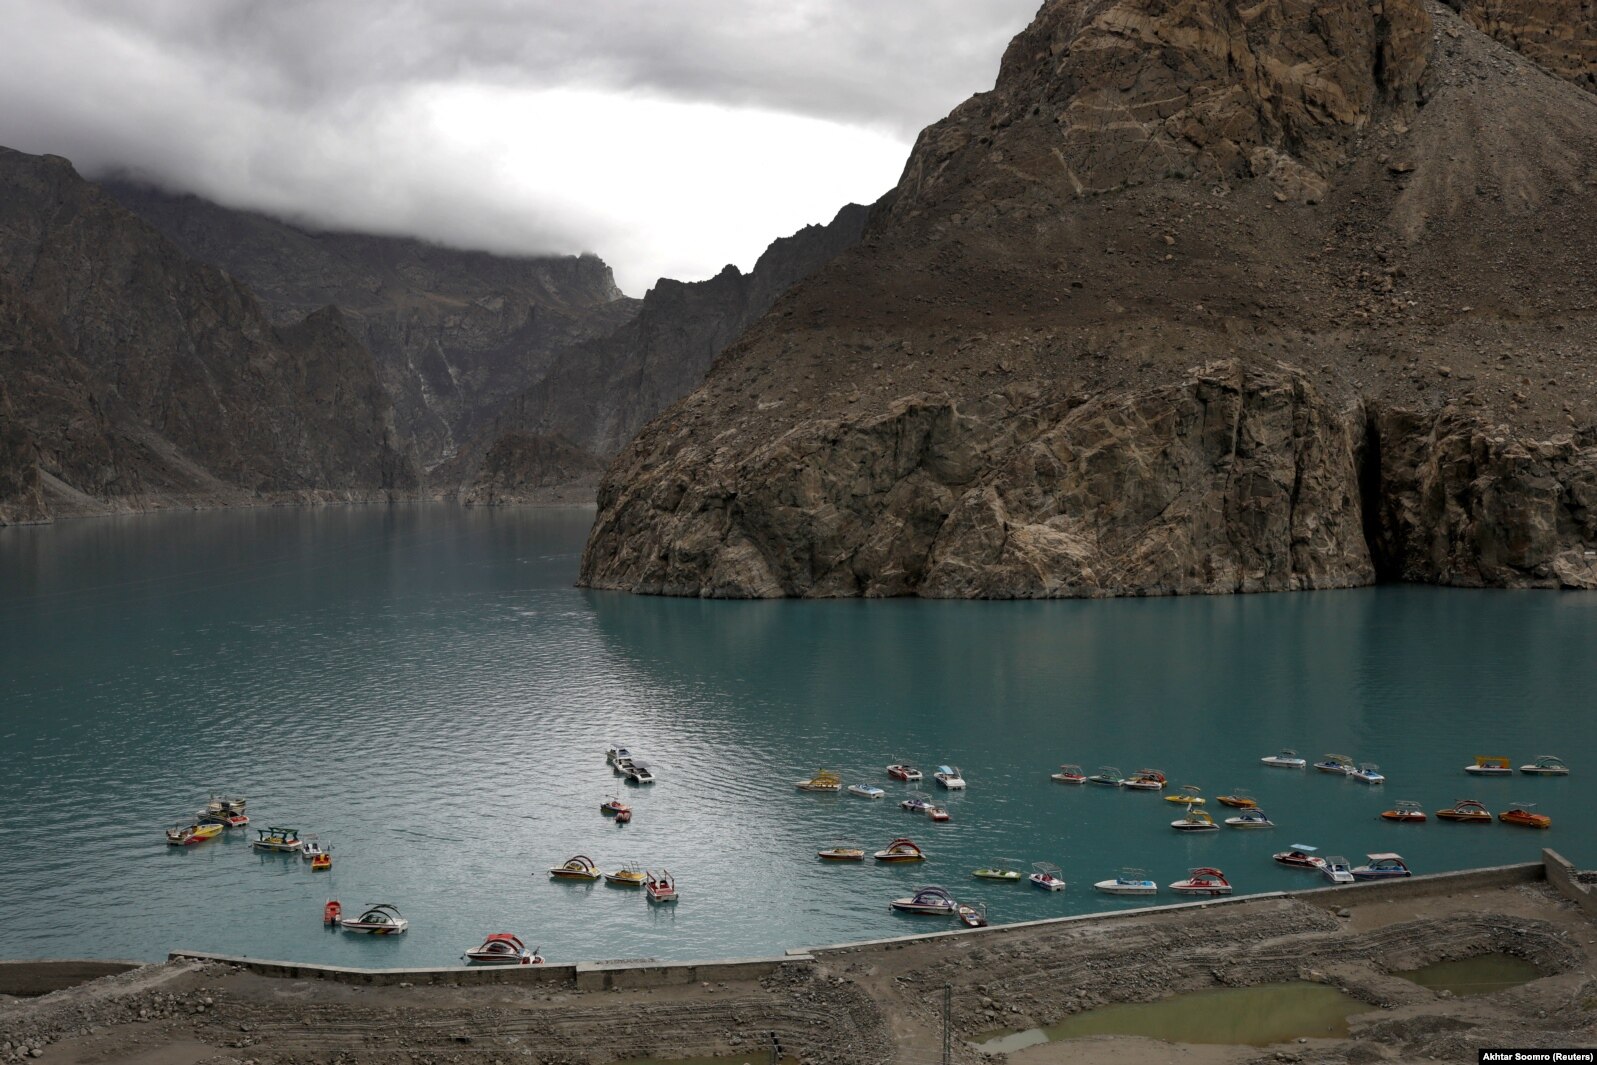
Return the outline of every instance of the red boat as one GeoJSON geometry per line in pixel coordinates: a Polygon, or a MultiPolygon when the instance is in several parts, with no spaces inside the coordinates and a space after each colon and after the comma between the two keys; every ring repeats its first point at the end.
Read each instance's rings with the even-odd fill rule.
{"type": "Polygon", "coordinates": [[[1169,888],[1173,891],[1185,894],[1210,896],[1231,895],[1233,889],[1221,870],[1210,867],[1192,868],[1188,879],[1170,883],[1169,888]]]}
{"type": "Polygon", "coordinates": [[[1293,844],[1290,850],[1273,855],[1274,860],[1278,863],[1286,866],[1314,871],[1321,871],[1326,864],[1324,859],[1318,857],[1313,853],[1318,849],[1307,845],[1293,844]]]}
{"type": "Polygon", "coordinates": [[[923,779],[923,774],[919,769],[911,765],[899,763],[887,766],[885,770],[891,779],[907,782],[915,782],[923,779]]]}
{"type": "Polygon", "coordinates": [[[1398,800],[1395,804],[1395,808],[1382,812],[1380,816],[1384,819],[1396,822],[1410,822],[1421,823],[1429,820],[1426,814],[1418,802],[1398,800]]]}
{"type": "Polygon", "coordinates": [[[328,901],[324,908],[324,924],[333,925],[341,918],[341,905],[338,900],[334,899],[328,901]]]}
{"type": "Polygon", "coordinates": [[[667,869],[658,874],[649,871],[645,884],[648,901],[652,903],[676,902],[679,896],[672,875],[667,869]]]}
{"type": "Polygon", "coordinates": [[[1498,813],[1498,819],[1501,823],[1541,829],[1549,828],[1551,824],[1551,818],[1545,815],[1533,813],[1530,808],[1535,804],[1525,803],[1510,804],[1512,809],[1498,813]]]}
{"type": "Polygon", "coordinates": [[[481,945],[465,952],[464,957],[468,962],[490,965],[511,965],[542,964],[544,960],[535,949],[528,949],[516,935],[509,933],[495,933],[489,935],[481,945]]]}

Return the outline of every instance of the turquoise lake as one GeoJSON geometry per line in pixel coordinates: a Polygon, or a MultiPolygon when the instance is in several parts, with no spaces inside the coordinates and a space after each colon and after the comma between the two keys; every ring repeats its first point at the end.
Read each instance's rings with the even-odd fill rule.
{"type": "Polygon", "coordinates": [[[588,592],[572,587],[591,510],[465,509],[439,506],[262,509],[85,520],[0,530],[0,958],[93,956],[155,959],[174,947],[349,965],[444,965],[492,931],[515,930],[552,960],[739,956],[952,926],[946,920],[890,914],[888,900],[937,882],[1004,922],[1148,904],[1094,893],[1090,884],[1134,865],[1165,885],[1199,864],[1222,867],[1240,893],[1322,885],[1315,876],[1275,866],[1270,855],[1297,841],[1352,858],[1393,849],[1422,872],[1533,860],[1549,845],[1584,867],[1597,866],[1597,838],[1584,823],[1597,756],[1597,595],[1402,587],[1292,595],[1081,602],[707,602],[588,592]],[[1155,794],[1054,784],[1047,776],[1060,762],[1156,769],[1209,795],[1249,789],[1280,827],[1186,836],[1168,827],[1182,810],[1155,794]],[[253,853],[242,830],[193,848],[166,847],[161,830],[191,817],[212,791],[247,794],[254,825],[289,824],[334,846],[334,870],[315,874],[297,857],[253,853]],[[1521,800],[1554,817],[1550,831],[1453,824],[1393,825],[1376,816],[1402,798],[1434,811],[1468,796],[1499,810],[1521,800]],[[631,862],[676,873],[681,903],[651,908],[637,891],[550,881],[546,869],[581,851],[609,870],[631,862]],[[963,794],[924,788],[953,812],[941,826],[897,808],[908,787],[885,779],[884,765],[957,763],[970,784],[963,794]],[[409,935],[377,939],[323,930],[322,904],[334,896],[347,908],[393,901],[413,922],[409,935]],[[1391,780],[1381,787],[1258,763],[1282,746],[1378,763],[1391,780]],[[1058,894],[973,880],[970,870],[1001,856],[1062,865],[1070,888],[1058,894]],[[908,834],[931,856],[921,866],[825,865],[813,853],[844,838],[873,849],[908,834]],[[1461,772],[1474,756],[1502,754],[1519,764],[1549,753],[1571,762],[1570,778],[1476,779],[1461,772]],[[799,793],[792,785],[822,766],[889,791],[884,801],[799,793]],[[602,755],[619,741],[655,765],[657,785],[623,789],[602,755]],[[598,808],[619,791],[635,805],[634,822],[617,827],[598,808]]]}

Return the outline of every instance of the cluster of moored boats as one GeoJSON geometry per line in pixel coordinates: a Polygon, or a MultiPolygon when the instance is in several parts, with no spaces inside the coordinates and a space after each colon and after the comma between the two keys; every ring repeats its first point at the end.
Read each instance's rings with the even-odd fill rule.
{"type": "MultiPolygon", "coordinates": [[[[227,829],[247,827],[251,821],[247,813],[247,798],[214,795],[196,815],[193,823],[178,825],[165,831],[167,843],[174,846],[191,846],[217,838],[227,829]]],[[[256,830],[257,836],[250,844],[254,850],[266,852],[297,853],[309,863],[314,872],[332,868],[331,845],[323,845],[316,836],[301,836],[296,828],[272,826],[256,830]]]]}

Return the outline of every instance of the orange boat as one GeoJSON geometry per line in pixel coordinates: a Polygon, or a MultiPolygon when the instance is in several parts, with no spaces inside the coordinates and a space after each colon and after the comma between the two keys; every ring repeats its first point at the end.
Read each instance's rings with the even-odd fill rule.
{"type": "Polygon", "coordinates": [[[1418,802],[1398,800],[1394,809],[1383,811],[1380,816],[1384,819],[1397,822],[1411,822],[1422,823],[1428,820],[1427,816],[1418,802]]]}
{"type": "Polygon", "coordinates": [[[1475,823],[1489,823],[1492,819],[1492,815],[1483,804],[1478,801],[1469,799],[1465,799],[1456,801],[1454,806],[1448,809],[1437,811],[1436,815],[1439,819],[1458,822],[1475,823]]]}
{"type": "Polygon", "coordinates": [[[332,857],[329,851],[324,850],[313,858],[311,862],[311,867],[312,871],[321,871],[330,870],[332,863],[332,857]]]}
{"type": "Polygon", "coordinates": [[[1234,808],[1249,808],[1257,806],[1257,801],[1243,789],[1236,789],[1230,794],[1221,795],[1217,796],[1217,801],[1223,805],[1234,808]]]}
{"type": "Polygon", "coordinates": [[[1550,817],[1532,812],[1531,807],[1535,804],[1527,803],[1516,803],[1511,805],[1511,809],[1498,813],[1498,820],[1502,823],[1540,829],[1550,828],[1551,822],[1550,817]]]}
{"type": "Polygon", "coordinates": [[[338,900],[334,899],[328,901],[324,908],[324,924],[333,925],[341,918],[341,905],[338,900]]]}

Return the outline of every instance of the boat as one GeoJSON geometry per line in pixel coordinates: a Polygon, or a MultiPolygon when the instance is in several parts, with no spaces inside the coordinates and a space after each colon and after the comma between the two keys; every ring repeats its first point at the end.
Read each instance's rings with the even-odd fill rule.
{"type": "Polygon", "coordinates": [[[481,945],[464,952],[464,958],[470,963],[489,965],[518,965],[543,963],[543,959],[535,950],[527,948],[518,937],[510,933],[495,933],[487,936],[481,945]]]}
{"type": "Polygon", "coordinates": [[[1158,885],[1148,877],[1143,870],[1131,869],[1124,869],[1118,877],[1097,882],[1093,885],[1095,890],[1111,895],[1144,896],[1157,894],[1158,885]]]}
{"type": "Polygon", "coordinates": [[[947,809],[939,805],[928,805],[925,809],[925,814],[932,822],[946,822],[951,819],[951,815],[947,809]]]}
{"type": "Polygon", "coordinates": [[[196,817],[200,822],[221,824],[225,827],[242,827],[248,824],[250,820],[246,813],[247,799],[240,797],[212,796],[204,808],[197,812],[196,817]]]}
{"type": "Polygon", "coordinates": [[[1464,771],[1473,775],[1484,776],[1508,776],[1513,774],[1512,762],[1507,757],[1495,756],[1476,756],[1473,764],[1464,767],[1464,771]]]}
{"type": "Polygon", "coordinates": [[[1241,809],[1238,815],[1225,819],[1225,824],[1233,828],[1254,829],[1272,828],[1276,826],[1260,807],[1254,806],[1241,809]]]}
{"type": "Polygon", "coordinates": [[[1164,796],[1164,801],[1175,803],[1183,803],[1195,806],[1201,806],[1206,804],[1206,800],[1200,793],[1201,789],[1193,785],[1184,785],[1173,794],[1164,796]]]}
{"type": "Polygon", "coordinates": [[[332,863],[332,856],[329,849],[324,851],[313,859],[311,863],[311,869],[313,872],[330,870],[332,863]]]}
{"type": "Polygon", "coordinates": [[[1536,775],[1568,775],[1570,769],[1562,760],[1554,756],[1538,756],[1532,763],[1518,767],[1521,773],[1536,775]]]}
{"type": "Polygon", "coordinates": [[[622,868],[612,872],[603,873],[603,880],[608,884],[621,887],[642,887],[646,880],[646,873],[635,865],[629,863],[622,868]]]}
{"type": "Polygon", "coordinates": [[[615,816],[625,812],[630,813],[631,807],[617,796],[612,796],[599,805],[601,813],[606,816],[615,816]]]}
{"type": "Polygon", "coordinates": [[[1394,808],[1384,811],[1379,815],[1384,819],[1396,822],[1412,822],[1421,823],[1426,822],[1428,818],[1420,803],[1406,800],[1399,800],[1394,803],[1394,808]]]}
{"type": "Polygon", "coordinates": [[[1283,748],[1277,754],[1263,757],[1260,760],[1263,765],[1279,768],[1301,769],[1306,767],[1307,762],[1296,750],[1289,748],[1283,748]]]}
{"type": "Polygon", "coordinates": [[[657,779],[648,763],[635,759],[624,771],[627,780],[632,783],[642,785],[654,783],[657,779]]]}
{"type": "Polygon", "coordinates": [[[1352,868],[1351,873],[1356,880],[1378,880],[1411,876],[1411,871],[1400,855],[1393,853],[1367,854],[1367,864],[1352,868]]]}
{"type": "Polygon", "coordinates": [[[602,875],[591,859],[584,855],[579,854],[570,858],[561,865],[550,869],[549,874],[552,878],[591,881],[598,880],[602,875]]]}
{"type": "Polygon", "coordinates": [[[1050,774],[1050,779],[1056,782],[1071,784],[1082,784],[1086,782],[1087,778],[1080,766],[1075,764],[1062,764],[1057,772],[1050,774]]]}
{"type": "Polygon", "coordinates": [[[916,862],[925,860],[925,856],[921,849],[910,839],[901,837],[893,840],[882,850],[874,853],[875,860],[886,863],[895,863],[916,862]]]}
{"type": "Polygon", "coordinates": [[[957,767],[942,764],[933,775],[938,784],[946,789],[957,790],[966,788],[966,783],[957,767]]]}
{"type": "Polygon", "coordinates": [[[1483,803],[1470,799],[1462,799],[1456,801],[1453,807],[1443,810],[1437,811],[1435,816],[1443,820],[1470,823],[1490,823],[1493,817],[1483,803]]]}
{"type": "Polygon", "coordinates": [[[820,769],[811,779],[796,781],[796,787],[802,791],[838,794],[842,789],[839,775],[833,771],[820,769]]]}
{"type": "Polygon", "coordinates": [[[922,771],[912,765],[904,763],[896,763],[886,767],[887,775],[892,779],[904,782],[920,782],[923,778],[922,771]]]}
{"type": "Polygon", "coordinates": [[[1292,843],[1288,851],[1273,854],[1273,860],[1280,864],[1295,868],[1318,870],[1324,866],[1325,860],[1315,855],[1318,848],[1304,844],[1292,843]]]}
{"type": "Polygon", "coordinates": [[[1122,783],[1125,788],[1139,790],[1161,790],[1167,785],[1167,779],[1163,773],[1152,769],[1140,769],[1122,783]]]}
{"type": "Polygon", "coordinates": [[[620,768],[622,763],[630,764],[633,756],[626,746],[612,745],[606,749],[606,760],[613,767],[620,768]]]}
{"type": "Polygon", "coordinates": [[[985,903],[959,903],[957,914],[961,923],[970,928],[986,927],[988,924],[985,903]]]}
{"type": "Polygon", "coordinates": [[[340,902],[335,899],[331,899],[324,906],[323,920],[325,925],[334,925],[339,921],[342,911],[340,902]]]}
{"type": "Polygon", "coordinates": [[[905,913],[936,916],[953,916],[958,914],[959,905],[944,888],[937,886],[925,886],[918,889],[914,895],[910,897],[895,899],[890,902],[890,909],[905,913]]]}
{"type": "Polygon", "coordinates": [[[306,861],[313,861],[326,852],[316,837],[307,835],[304,839],[299,852],[306,861]]]}
{"type": "Polygon", "coordinates": [[[849,793],[858,797],[869,799],[880,799],[886,796],[885,790],[871,785],[863,784],[851,785],[846,789],[849,793]]]}
{"type": "Polygon", "coordinates": [[[991,865],[973,870],[972,875],[978,878],[1003,882],[1018,882],[1025,877],[1020,861],[1012,858],[1005,858],[999,857],[991,865]]]}
{"type": "Polygon", "coordinates": [[[645,883],[646,897],[650,903],[676,903],[679,898],[673,875],[667,870],[663,870],[658,874],[648,872],[645,883]]]}
{"type": "Polygon", "coordinates": [[[1246,791],[1242,789],[1235,789],[1229,794],[1217,796],[1217,802],[1228,807],[1245,809],[1257,806],[1257,801],[1246,791]]]}
{"type": "Polygon", "coordinates": [[[251,843],[254,849],[271,852],[297,852],[304,844],[294,828],[270,827],[257,830],[258,836],[251,843]]]}
{"type": "Polygon", "coordinates": [[[627,824],[632,820],[633,814],[630,808],[618,811],[614,817],[614,823],[618,825],[627,824]]]}
{"type": "Polygon", "coordinates": [[[1338,754],[1328,754],[1321,760],[1313,763],[1314,767],[1321,772],[1344,775],[1349,775],[1356,767],[1351,758],[1347,756],[1338,754]]]}
{"type": "Polygon", "coordinates": [[[1541,829],[1550,828],[1552,822],[1549,816],[1532,812],[1533,803],[1513,803],[1511,809],[1498,813],[1498,819],[1501,823],[1541,829]]]}
{"type": "Polygon", "coordinates": [[[1173,829],[1183,832],[1194,832],[1217,831],[1220,827],[1207,812],[1189,807],[1185,816],[1170,823],[1173,829]]]}
{"type": "Polygon", "coordinates": [[[396,906],[387,903],[371,904],[359,917],[340,920],[339,925],[346,931],[383,935],[403,934],[408,928],[409,921],[402,916],[396,906]]]}
{"type": "Polygon", "coordinates": [[[1043,862],[1033,863],[1034,872],[1027,877],[1028,882],[1034,886],[1049,891],[1060,891],[1066,888],[1066,881],[1061,877],[1062,870],[1058,866],[1043,862]]]}
{"type": "Polygon", "coordinates": [[[1321,873],[1334,884],[1342,884],[1353,883],[1355,879],[1352,874],[1348,861],[1345,857],[1333,856],[1326,859],[1320,868],[1321,873]]]}
{"type": "Polygon", "coordinates": [[[1096,773],[1087,777],[1087,782],[1101,786],[1122,787],[1124,783],[1123,775],[1117,767],[1109,766],[1101,766],[1096,773]]]}
{"type": "Polygon", "coordinates": [[[1221,870],[1210,867],[1200,867],[1189,870],[1189,878],[1171,883],[1168,887],[1172,891],[1183,894],[1209,896],[1232,895],[1232,887],[1221,870]]]}
{"type": "Polygon", "coordinates": [[[1373,763],[1361,763],[1357,768],[1349,771],[1347,775],[1354,779],[1364,783],[1373,785],[1384,783],[1386,777],[1379,771],[1379,767],[1373,763]]]}
{"type": "Polygon", "coordinates": [[[223,825],[216,823],[198,823],[200,824],[180,825],[166,830],[165,834],[168,844],[176,846],[188,846],[198,844],[214,838],[222,833],[223,825]]]}
{"type": "Polygon", "coordinates": [[[935,805],[922,796],[912,796],[900,802],[901,809],[915,813],[924,813],[935,805]]]}
{"type": "Polygon", "coordinates": [[[865,851],[852,841],[840,841],[831,847],[817,851],[817,856],[822,860],[838,862],[847,862],[864,861],[865,851]]]}

